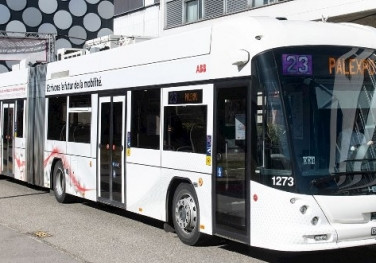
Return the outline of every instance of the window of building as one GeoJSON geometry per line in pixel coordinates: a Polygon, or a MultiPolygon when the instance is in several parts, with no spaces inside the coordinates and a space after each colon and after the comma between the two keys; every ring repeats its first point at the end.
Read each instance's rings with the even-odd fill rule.
{"type": "Polygon", "coordinates": [[[23,134],[24,118],[24,100],[17,100],[17,108],[16,125],[16,137],[21,138],[23,138],[23,134]]]}
{"type": "Polygon", "coordinates": [[[249,6],[254,7],[259,7],[265,5],[271,4],[277,2],[276,0],[248,0],[249,4],[249,6]]]}
{"type": "Polygon", "coordinates": [[[183,7],[182,0],[173,0],[175,1],[170,1],[166,2],[166,27],[168,28],[172,28],[172,27],[181,25],[183,22],[183,7]]]}
{"type": "Polygon", "coordinates": [[[282,3],[289,0],[166,0],[166,28],[171,28],[182,25],[186,23],[191,23],[200,20],[213,19],[211,18],[219,17],[234,13],[245,11],[250,9],[278,3],[282,3]]]}
{"type": "Polygon", "coordinates": [[[203,6],[204,12],[203,17],[205,18],[203,19],[208,19],[218,17],[223,15],[224,13],[225,7],[223,1],[211,0],[206,0],[203,2],[204,8],[203,6]]]}
{"type": "Polygon", "coordinates": [[[248,5],[248,0],[225,0],[226,10],[226,12],[227,14],[234,13],[246,10],[249,6],[248,5]]]}
{"type": "Polygon", "coordinates": [[[52,140],[65,141],[66,139],[66,124],[67,98],[66,96],[64,97],[53,97],[49,98],[48,109],[48,124],[47,139],[52,140]]]}
{"type": "Polygon", "coordinates": [[[140,8],[144,7],[144,0],[114,0],[114,12],[115,16],[118,15],[119,15],[132,11],[136,10],[140,8]]]}
{"type": "Polygon", "coordinates": [[[206,148],[207,106],[203,105],[198,106],[166,106],[164,110],[164,150],[178,151],[200,153],[206,153],[206,148]]]}
{"type": "Polygon", "coordinates": [[[194,22],[200,19],[201,17],[201,9],[202,11],[201,4],[201,0],[186,0],[184,4],[185,8],[185,22],[187,23],[194,22]]]}
{"type": "Polygon", "coordinates": [[[159,122],[160,124],[160,89],[150,89],[148,90],[141,90],[132,92],[132,100],[131,104],[132,109],[131,116],[131,146],[135,147],[151,149],[159,149],[160,129],[159,122]]]}
{"type": "Polygon", "coordinates": [[[69,116],[69,134],[68,141],[73,142],[86,143],[90,143],[91,133],[90,134],[91,128],[91,95],[81,95],[79,96],[71,96],[69,99],[69,110],[68,108],[69,116]]]}

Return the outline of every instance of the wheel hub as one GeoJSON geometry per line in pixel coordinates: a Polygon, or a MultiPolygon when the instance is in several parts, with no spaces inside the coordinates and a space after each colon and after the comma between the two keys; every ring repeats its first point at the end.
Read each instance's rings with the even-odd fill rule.
{"type": "Polygon", "coordinates": [[[58,195],[62,195],[64,191],[63,186],[64,184],[63,179],[64,181],[64,177],[61,170],[60,169],[56,175],[56,179],[55,177],[56,183],[56,190],[58,193],[58,195]]]}
{"type": "Polygon", "coordinates": [[[176,220],[181,229],[185,231],[186,232],[191,232],[196,227],[197,223],[197,212],[196,205],[194,201],[193,197],[189,196],[184,196],[177,202],[176,207],[176,220]]]}

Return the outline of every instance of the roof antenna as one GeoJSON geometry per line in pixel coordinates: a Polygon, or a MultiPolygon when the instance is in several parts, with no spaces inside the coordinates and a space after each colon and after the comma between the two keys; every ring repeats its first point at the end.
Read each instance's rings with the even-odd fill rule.
{"type": "Polygon", "coordinates": [[[322,22],[325,22],[323,23],[327,22],[327,21],[329,17],[328,15],[324,16],[326,15],[322,14],[322,22]]]}

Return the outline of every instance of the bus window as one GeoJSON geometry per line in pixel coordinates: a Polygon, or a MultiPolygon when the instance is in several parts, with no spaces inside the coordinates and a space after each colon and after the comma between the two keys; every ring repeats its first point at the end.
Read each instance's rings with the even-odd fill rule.
{"type": "Polygon", "coordinates": [[[132,92],[132,97],[131,128],[131,143],[132,147],[144,148],[149,149],[159,149],[159,138],[160,106],[160,89],[152,89],[150,90],[141,90],[132,92]]]}
{"type": "Polygon", "coordinates": [[[206,134],[207,112],[207,106],[169,106],[164,108],[164,150],[182,151],[187,152],[202,153],[206,153],[206,134]]]}
{"type": "Polygon", "coordinates": [[[278,79],[273,68],[262,65],[262,69],[259,73],[260,83],[255,86],[253,101],[256,116],[255,121],[256,130],[255,130],[257,138],[252,139],[256,142],[256,152],[254,152],[254,161],[256,165],[255,175],[254,179],[271,186],[292,190],[295,185],[294,179],[292,173],[292,169],[289,145],[288,146],[287,127],[285,121],[285,117],[283,109],[282,96],[279,88],[278,79]]]}
{"type": "Polygon", "coordinates": [[[48,111],[48,131],[47,138],[48,140],[52,140],[65,141],[66,139],[66,117],[67,101],[67,97],[65,96],[63,97],[53,97],[49,98],[48,111]]]}
{"type": "Polygon", "coordinates": [[[267,98],[263,92],[258,92],[258,108],[263,113],[259,115],[258,122],[258,128],[257,130],[259,139],[258,142],[264,142],[263,145],[258,147],[259,151],[259,160],[263,160],[263,168],[274,170],[285,170],[290,171],[291,169],[290,159],[287,140],[286,128],[280,98],[279,91],[274,89],[272,84],[268,89],[269,95],[267,98]]]}
{"type": "Polygon", "coordinates": [[[69,99],[69,134],[68,141],[73,142],[86,143],[90,143],[91,117],[91,95],[82,95],[80,96],[71,96],[69,99]]]}
{"type": "Polygon", "coordinates": [[[17,107],[16,120],[17,128],[16,133],[16,137],[21,138],[23,138],[23,131],[24,113],[24,100],[20,99],[22,100],[17,100],[17,107]]]}

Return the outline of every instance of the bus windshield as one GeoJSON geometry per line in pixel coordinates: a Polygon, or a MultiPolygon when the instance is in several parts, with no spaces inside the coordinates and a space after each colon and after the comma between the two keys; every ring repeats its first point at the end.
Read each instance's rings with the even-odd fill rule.
{"type": "Polygon", "coordinates": [[[275,173],[265,173],[273,179],[267,181],[273,186],[285,186],[293,186],[294,191],[307,194],[342,195],[376,194],[376,135],[375,131],[376,119],[376,55],[374,50],[350,47],[320,47],[297,47],[281,48],[262,54],[258,61],[258,67],[260,78],[260,87],[266,90],[265,97],[268,102],[272,118],[279,119],[279,125],[275,122],[268,121],[265,127],[270,134],[272,124],[274,132],[278,130],[279,144],[278,150],[272,154],[286,159],[283,168],[285,175],[287,170],[291,172],[287,179],[281,178],[279,183],[275,173]],[[272,70],[277,73],[271,75],[272,70]],[[281,185],[285,181],[285,185],[281,185]]]}

